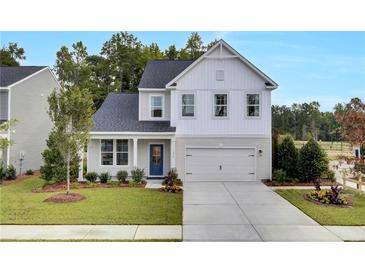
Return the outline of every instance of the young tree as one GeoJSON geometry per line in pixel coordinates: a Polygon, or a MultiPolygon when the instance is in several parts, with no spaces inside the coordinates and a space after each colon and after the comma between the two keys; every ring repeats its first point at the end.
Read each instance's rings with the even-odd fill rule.
{"type": "MultiPolygon", "coordinates": [[[[0,123],[0,132],[5,132],[9,130],[13,127],[14,127],[17,121],[18,120],[13,119],[11,120],[6,122],[0,123]]],[[[5,150],[10,146],[14,144],[14,141],[12,140],[10,140],[6,137],[4,137],[0,136],[0,150],[1,152],[5,150]]]]}
{"type": "Polygon", "coordinates": [[[82,90],[77,87],[71,87],[66,89],[61,89],[59,92],[53,91],[48,98],[49,108],[49,114],[51,119],[54,124],[53,130],[54,134],[54,141],[66,166],[67,188],[67,194],[70,192],[70,164],[73,157],[72,153],[83,149],[88,140],[90,131],[93,125],[92,119],[93,109],[93,101],[87,90],[82,90]]]}
{"type": "Polygon", "coordinates": [[[19,62],[26,59],[25,54],[25,52],[23,48],[19,47],[17,43],[9,43],[7,47],[3,46],[0,50],[0,66],[19,66],[20,64],[19,62]]]}
{"type": "Polygon", "coordinates": [[[360,146],[365,145],[365,103],[363,103],[361,99],[357,98],[353,98],[349,103],[345,104],[339,104],[335,106],[335,115],[337,122],[341,125],[342,133],[344,139],[350,142],[354,145],[358,145],[360,146]]]}
{"type": "Polygon", "coordinates": [[[91,69],[87,61],[88,54],[86,46],[85,47],[81,41],[72,44],[72,48],[71,52],[66,46],[61,47],[61,49],[55,54],[57,55],[56,64],[54,68],[60,82],[63,87],[68,88],[77,85],[81,89],[90,89],[91,69]]]}
{"type": "Polygon", "coordinates": [[[291,136],[286,136],[283,140],[279,145],[277,154],[278,168],[284,170],[289,177],[293,179],[298,177],[298,151],[291,136]]]}
{"type": "Polygon", "coordinates": [[[301,179],[308,181],[313,182],[321,178],[321,175],[328,170],[328,161],[327,157],[325,153],[321,148],[317,141],[312,138],[299,150],[299,156],[298,165],[301,177],[301,179]]]}

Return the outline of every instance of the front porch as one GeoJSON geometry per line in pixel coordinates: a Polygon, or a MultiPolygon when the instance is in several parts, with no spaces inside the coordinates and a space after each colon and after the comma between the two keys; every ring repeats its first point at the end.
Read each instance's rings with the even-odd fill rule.
{"type": "MultiPolygon", "coordinates": [[[[130,176],[131,171],[136,167],[144,169],[147,178],[161,178],[165,176],[171,168],[176,168],[175,154],[176,142],[174,135],[171,134],[167,135],[153,134],[137,135],[111,134],[92,134],[87,150],[87,172],[95,172],[99,174],[102,172],[108,172],[115,179],[117,172],[121,170],[126,170],[130,176]]],[[[79,181],[84,181],[82,169],[80,169],[79,176],[79,181]]],[[[79,165],[82,167],[83,163],[79,165]]]]}

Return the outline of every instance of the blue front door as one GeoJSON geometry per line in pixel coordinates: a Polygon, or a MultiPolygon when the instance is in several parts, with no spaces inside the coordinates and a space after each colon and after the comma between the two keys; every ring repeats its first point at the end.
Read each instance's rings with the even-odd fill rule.
{"type": "Polygon", "coordinates": [[[150,175],[153,176],[162,176],[163,174],[163,145],[157,145],[151,144],[150,147],[150,175]]]}

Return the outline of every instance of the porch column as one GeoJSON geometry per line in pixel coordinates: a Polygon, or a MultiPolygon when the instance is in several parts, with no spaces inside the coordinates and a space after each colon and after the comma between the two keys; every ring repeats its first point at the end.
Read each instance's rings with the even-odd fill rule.
{"type": "Polygon", "coordinates": [[[176,168],[176,157],[175,153],[176,145],[176,141],[175,137],[172,137],[170,140],[170,154],[171,152],[170,159],[171,162],[170,165],[171,170],[172,168],[176,168]]]}
{"type": "Polygon", "coordinates": [[[138,140],[137,138],[133,138],[133,167],[138,167],[137,154],[138,156],[138,140]]]}
{"type": "Polygon", "coordinates": [[[79,182],[82,181],[80,182],[84,181],[83,172],[83,168],[84,154],[84,150],[82,149],[79,153],[80,160],[79,165],[78,180],[79,182]]]}

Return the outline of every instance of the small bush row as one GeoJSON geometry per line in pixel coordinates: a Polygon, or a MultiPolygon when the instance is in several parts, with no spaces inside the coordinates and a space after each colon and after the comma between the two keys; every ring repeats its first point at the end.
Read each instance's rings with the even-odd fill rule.
{"type": "MultiPolygon", "coordinates": [[[[131,174],[132,182],[127,181],[128,176],[128,172],[124,170],[121,170],[117,172],[116,176],[119,183],[131,183],[139,184],[143,182],[143,179],[145,175],[144,169],[136,168],[131,171],[131,174]]],[[[99,179],[101,184],[102,183],[107,183],[111,178],[109,172],[103,172],[99,174],[95,172],[90,172],[85,175],[86,180],[89,182],[94,183],[99,179]]]]}
{"type": "Polygon", "coordinates": [[[7,168],[2,162],[0,165],[0,181],[5,180],[3,179],[10,180],[15,180],[16,178],[16,170],[14,166],[13,165],[9,165],[7,168]]]}

